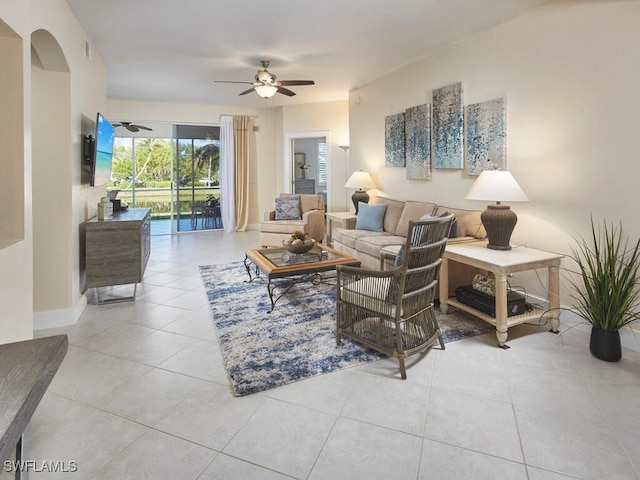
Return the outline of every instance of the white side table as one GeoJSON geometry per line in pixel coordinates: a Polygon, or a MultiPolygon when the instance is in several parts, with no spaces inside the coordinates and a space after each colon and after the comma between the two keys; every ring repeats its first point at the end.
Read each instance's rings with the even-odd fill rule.
{"type": "Polygon", "coordinates": [[[349,228],[350,225],[355,225],[355,221],[358,216],[353,212],[328,212],[324,215],[326,216],[327,245],[332,247],[332,221],[340,224],[341,228],[349,228]]]}
{"type": "Polygon", "coordinates": [[[563,255],[522,247],[518,247],[505,251],[488,249],[485,242],[475,242],[470,244],[458,245],[448,245],[443,256],[443,262],[441,267],[439,281],[441,308],[442,312],[446,314],[449,304],[467,312],[495,326],[499,347],[508,348],[505,344],[509,327],[538,319],[545,310],[535,306],[532,310],[520,315],[507,316],[507,275],[511,273],[544,268],[548,268],[548,299],[550,311],[551,331],[558,332],[559,328],[560,289],[559,268],[563,255]],[[496,314],[495,318],[459,302],[454,298],[448,298],[448,268],[451,260],[491,272],[495,277],[495,295],[496,314]]]}

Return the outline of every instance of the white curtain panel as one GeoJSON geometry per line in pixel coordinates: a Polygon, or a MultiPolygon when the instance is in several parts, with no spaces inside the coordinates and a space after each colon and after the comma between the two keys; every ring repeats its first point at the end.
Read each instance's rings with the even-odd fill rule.
{"type": "Polygon", "coordinates": [[[233,116],[220,116],[220,172],[221,200],[221,213],[225,232],[234,232],[236,224],[234,201],[235,196],[234,181],[234,149],[233,126],[233,116]]]}

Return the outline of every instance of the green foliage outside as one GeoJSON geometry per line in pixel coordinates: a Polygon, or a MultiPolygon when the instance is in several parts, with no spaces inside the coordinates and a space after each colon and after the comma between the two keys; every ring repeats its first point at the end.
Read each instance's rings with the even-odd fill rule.
{"type": "MultiPolygon", "coordinates": [[[[178,155],[175,175],[180,187],[219,185],[219,142],[203,141],[185,142],[181,141],[178,146],[178,155]]],[[[135,140],[135,188],[170,188],[173,175],[171,167],[171,155],[172,145],[170,139],[143,138],[135,140]]],[[[112,180],[107,187],[124,190],[131,189],[134,182],[132,155],[132,144],[115,143],[112,167],[112,180]]]]}
{"type": "Polygon", "coordinates": [[[177,190],[175,210],[182,213],[191,212],[191,205],[205,203],[211,196],[219,197],[219,171],[220,153],[218,141],[193,140],[179,142],[177,152],[177,161],[172,172],[171,163],[172,151],[175,147],[169,139],[149,138],[127,139],[117,139],[114,147],[111,180],[107,185],[107,189],[119,189],[118,198],[133,206],[141,208],[150,208],[153,218],[168,217],[171,211],[171,188],[175,177],[177,190]],[[133,145],[135,140],[135,178],[134,180],[133,145]],[[135,203],[133,196],[133,187],[135,183],[135,203]]]}

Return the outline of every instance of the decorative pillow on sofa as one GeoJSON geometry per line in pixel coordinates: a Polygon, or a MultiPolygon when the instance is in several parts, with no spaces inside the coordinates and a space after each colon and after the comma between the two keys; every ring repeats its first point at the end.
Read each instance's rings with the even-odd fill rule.
{"type": "MultiPolygon", "coordinates": [[[[453,222],[452,220],[449,236],[449,238],[456,238],[457,236],[457,229],[458,231],[457,222],[457,216],[456,218],[454,214],[453,222]]],[[[451,213],[447,211],[440,215],[440,217],[444,217],[450,214],[451,213]]]]}
{"type": "Polygon", "coordinates": [[[383,224],[384,217],[387,205],[381,204],[368,204],[359,202],[358,211],[355,228],[357,230],[366,230],[378,232],[384,231],[383,224]]]}
{"type": "MultiPolygon", "coordinates": [[[[456,238],[457,236],[457,219],[454,214],[454,218],[450,229],[449,238],[456,238]]],[[[436,218],[432,215],[427,214],[420,218],[420,220],[427,220],[431,218],[436,218]]],[[[450,214],[448,211],[440,215],[439,217],[444,217],[450,214]]]]}
{"type": "MultiPolygon", "coordinates": [[[[400,280],[399,278],[392,278],[390,282],[388,292],[386,297],[386,301],[392,303],[396,303],[398,299],[399,286],[400,280]]],[[[402,245],[399,250],[396,256],[393,267],[394,269],[402,266],[404,261],[405,245],[402,245]]]]}
{"type": "Polygon", "coordinates": [[[287,196],[289,197],[276,198],[275,203],[275,220],[301,220],[300,201],[300,196],[287,196]]]}
{"type": "Polygon", "coordinates": [[[441,215],[444,211],[455,215],[456,219],[457,232],[457,237],[464,237],[468,236],[478,239],[486,238],[486,232],[481,220],[481,211],[459,209],[442,206],[439,206],[434,215],[441,215]]]}

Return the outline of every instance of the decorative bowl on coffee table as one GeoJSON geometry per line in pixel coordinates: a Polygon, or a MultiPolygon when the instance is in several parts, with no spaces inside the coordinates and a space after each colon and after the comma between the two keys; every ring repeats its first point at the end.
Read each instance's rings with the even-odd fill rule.
{"type": "Polygon", "coordinates": [[[316,242],[312,240],[301,244],[296,245],[283,242],[283,248],[284,248],[291,253],[298,254],[302,254],[307,252],[312,249],[316,242]]]}

